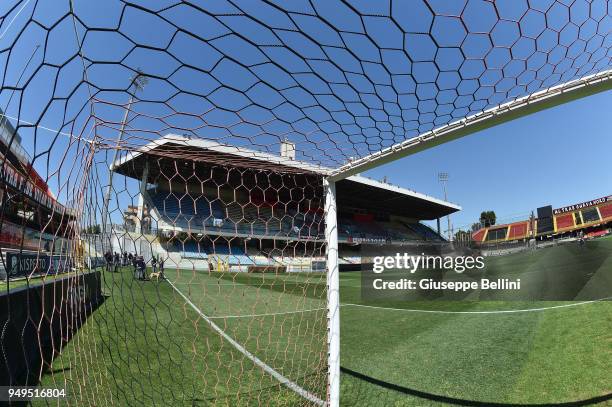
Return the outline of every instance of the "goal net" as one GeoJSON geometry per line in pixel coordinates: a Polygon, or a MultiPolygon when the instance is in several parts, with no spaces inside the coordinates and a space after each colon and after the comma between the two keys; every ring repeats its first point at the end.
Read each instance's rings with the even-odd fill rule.
{"type": "MultiPolygon", "coordinates": [[[[389,161],[516,116],[610,88],[611,22],[609,6],[597,2],[427,1],[151,1],[12,0],[0,5],[0,200],[1,304],[0,329],[0,384],[66,388],[70,405],[166,405],[170,404],[273,405],[336,405],[338,394],[338,263],[353,264],[351,255],[338,259],[338,234],[349,247],[361,239],[388,240],[420,237],[444,240],[430,228],[415,222],[384,233],[338,226],[335,182],[389,161]]],[[[343,198],[350,205],[374,199],[362,194],[343,198]]]]}

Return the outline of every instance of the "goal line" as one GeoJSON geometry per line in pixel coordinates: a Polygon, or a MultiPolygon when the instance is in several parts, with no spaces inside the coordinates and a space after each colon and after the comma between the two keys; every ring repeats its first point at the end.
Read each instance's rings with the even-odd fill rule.
{"type": "Polygon", "coordinates": [[[324,406],[326,403],[315,395],[306,390],[280,373],[253,354],[230,336],[205,314],[185,295],[168,279],[164,279],[185,301],[210,327],[255,364],[282,384],[300,396],[307,400],[320,406],[324,406]]]}
{"type": "Polygon", "coordinates": [[[317,308],[307,309],[302,310],[286,311],[267,313],[256,314],[232,315],[210,316],[208,318],[212,320],[217,319],[226,319],[249,318],[262,317],[273,316],[277,316],[303,313],[320,311],[327,310],[327,307],[321,307],[317,308]]]}

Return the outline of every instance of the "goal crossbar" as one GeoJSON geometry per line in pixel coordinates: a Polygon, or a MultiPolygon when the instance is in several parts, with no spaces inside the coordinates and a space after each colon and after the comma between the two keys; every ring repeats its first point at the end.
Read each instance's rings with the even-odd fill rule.
{"type": "Polygon", "coordinates": [[[335,182],[365,171],[436,146],[518,118],[582,98],[612,89],[612,70],[606,70],[599,73],[587,76],[536,92],[493,107],[482,112],[459,120],[425,133],[341,166],[330,174],[328,178],[329,182],[335,182]]]}

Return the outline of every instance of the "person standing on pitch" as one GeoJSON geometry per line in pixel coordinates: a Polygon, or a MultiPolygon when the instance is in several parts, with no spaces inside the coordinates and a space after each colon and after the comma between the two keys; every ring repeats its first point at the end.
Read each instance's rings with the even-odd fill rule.
{"type": "Polygon", "coordinates": [[[164,278],[164,259],[162,258],[160,258],[159,263],[160,276],[163,278],[164,278]]]}
{"type": "Polygon", "coordinates": [[[157,260],[155,256],[153,256],[151,260],[152,273],[156,273],[157,271],[157,260]]]}
{"type": "Polygon", "coordinates": [[[138,272],[137,274],[138,268],[138,258],[135,254],[132,258],[132,264],[133,268],[134,278],[138,278],[138,272]]]}
{"type": "Polygon", "coordinates": [[[146,280],[146,264],[143,257],[139,255],[137,263],[138,273],[138,279],[141,280],[146,280]]]}
{"type": "Polygon", "coordinates": [[[106,262],[106,266],[107,272],[111,272],[112,270],[113,264],[112,266],[113,260],[113,256],[109,249],[104,256],[106,262]]]}
{"type": "Polygon", "coordinates": [[[114,259],[114,272],[118,272],[119,270],[120,262],[120,260],[121,262],[119,253],[115,252],[114,259]]]}

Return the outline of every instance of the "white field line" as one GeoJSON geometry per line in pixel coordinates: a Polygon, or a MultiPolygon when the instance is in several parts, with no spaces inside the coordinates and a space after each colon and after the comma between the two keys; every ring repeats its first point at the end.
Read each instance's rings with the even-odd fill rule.
{"type": "Polygon", "coordinates": [[[302,397],[320,406],[324,406],[326,403],[313,394],[304,389],[296,383],[287,378],[275,370],[250,352],[226,333],[207,316],[186,296],[169,280],[165,279],[171,286],[185,301],[193,310],[197,312],[202,319],[215,331],[254,363],[277,380],[282,384],[302,397]]]}
{"type": "MultiPolygon", "coordinates": [[[[184,285],[189,286],[196,288],[199,286],[207,286],[211,287],[220,286],[234,286],[244,288],[242,287],[257,288],[265,288],[271,284],[252,285],[240,282],[230,283],[219,283],[209,282],[205,283],[195,282],[176,282],[173,284],[180,286],[184,285]]],[[[359,286],[350,286],[353,287],[361,287],[359,286]]],[[[299,282],[302,283],[304,282],[299,282]]]]}
{"type": "Polygon", "coordinates": [[[209,282],[203,283],[193,281],[195,282],[176,282],[173,284],[178,285],[184,285],[193,287],[204,286],[234,286],[249,287],[253,287],[239,282],[233,283],[221,283],[209,282]]]}
{"type": "MultiPolygon", "coordinates": [[[[183,285],[195,287],[202,286],[228,286],[260,288],[265,288],[271,284],[279,282],[285,283],[308,284],[317,284],[317,281],[311,281],[303,280],[305,281],[282,280],[277,280],[273,283],[267,282],[263,282],[259,284],[248,284],[244,282],[227,282],[217,283],[213,281],[203,282],[196,282],[196,280],[191,281],[183,281],[173,283],[176,285],[183,285]]],[[[359,285],[343,285],[350,287],[362,287],[359,285]]]]}
{"type": "Polygon", "coordinates": [[[215,316],[211,316],[207,318],[211,319],[221,319],[242,318],[257,317],[272,316],[301,313],[319,311],[328,309],[326,307],[319,308],[300,310],[290,311],[270,313],[254,314],[235,315],[215,316]]]}
{"type": "Polygon", "coordinates": [[[576,303],[559,305],[547,307],[522,309],[504,310],[480,311],[456,311],[434,310],[408,309],[385,307],[371,306],[367,305],[346,303],[340,305],[345,307],[347,306],[394,311],[402,311],[416,313],[450,314],[506,314],[519,313],[543,311],[554,309],[566,308],[589,304],[604,301],[612,298],[612,296],[600,299],[580,302],[576,303]]]}

